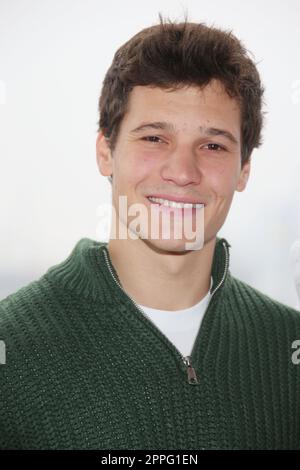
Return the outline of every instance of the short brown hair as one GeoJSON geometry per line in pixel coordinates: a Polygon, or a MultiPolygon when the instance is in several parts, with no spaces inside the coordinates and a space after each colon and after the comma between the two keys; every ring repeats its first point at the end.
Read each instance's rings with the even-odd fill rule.
{"type": "Polygon", "coordinates": [[[249,160],[253,149],[261,145],[261,132],[263,125],[262,98],[264,90],[255,64],[250,58],[243,44],[231,32],[208,26],[203,23],[196,23],[188,22],[186,17],[184,22],[176,23],[169,20],[164,21],[159,12],[160,23],[142,30],[135,35],[116,51],[112,63],[105,76],[99,102],[99,115],[98,130],[103,132],[109,141],[111,150],[115,148],[121,122],[126,112],[130,93],[134,86],[153,86],[172,91],[187,85],[195,85],[201,88],[207,85],[213,78],[222,82],[229,96],[235,98],[239,102],[241,111],[241,157],[242,165],[249,160]]]}

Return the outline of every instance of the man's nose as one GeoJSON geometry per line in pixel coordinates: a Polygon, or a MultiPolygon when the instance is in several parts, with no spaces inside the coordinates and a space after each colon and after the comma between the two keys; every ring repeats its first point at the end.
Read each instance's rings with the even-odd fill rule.
{"type": "Polygon", "coordinates": [[[178,149],[172,153],[164,163],[161,169],[161,175],[164,180],[172,181],[180,186],[184,186],[190,184],[198,184],[201,179],[201,171],[199,167],[199,162],[197,162],[196,156],[191,150],[183,149],[178,149]]]}

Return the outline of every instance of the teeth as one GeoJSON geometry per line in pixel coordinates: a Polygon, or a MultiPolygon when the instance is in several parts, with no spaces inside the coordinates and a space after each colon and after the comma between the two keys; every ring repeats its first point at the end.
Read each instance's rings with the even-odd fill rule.
{"type": "Polygon", "coordinates": [[[203,207],[204,204],[200,203],[198,204],[186,203],[180,202],[170,201],[166,199],[153,197],[148,197],[148,198],[151,202],[155,202],[167,207],[182,208],[193,208],[198,209],[202,207],[203,207]]]}

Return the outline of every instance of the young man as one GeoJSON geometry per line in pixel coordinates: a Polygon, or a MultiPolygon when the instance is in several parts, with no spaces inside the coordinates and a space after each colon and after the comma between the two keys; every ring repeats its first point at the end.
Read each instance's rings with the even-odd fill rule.
{"type": "MultiPolygon", "coordinates": [[[[260,145],[263,89],[255,66],[242,45],[232,34],[197,23],[165,23],[161,20],[158,25],[142,30],[117,51],[105,78],[99,104],[100,116],[97,143],[97,162],[102,175],[110,177],[115,218],[108,244],[82,238],[64,262],[50,268],[43,277],[0,302],[0,338],[6,346],[6,363],[1,365],[0,448],[66,449],[277,449],[300,448],[300,367],[296,350],[300,336],[300,313],[279,303],[232,276],[229,270],[229,243],[217,235],[227,216],[235,191],[244,191],[249,177],[252,150],[260,145]],[[133,223],[136,207],[140,212],[139,225],[133,223]],[[191,245],[192,233],[197,243],[191,245]]],[[[246,250],[248,240],[241,240],[246,250]]]]}

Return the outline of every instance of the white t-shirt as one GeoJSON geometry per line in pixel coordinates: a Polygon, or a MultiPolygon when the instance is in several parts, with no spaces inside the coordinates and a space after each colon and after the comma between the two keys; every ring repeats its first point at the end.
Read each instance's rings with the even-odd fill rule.
{"type": "Polygon", "coordinates": [[[139,306],[146,314],[150,319],[175,346],[181,353],[184,357],[190,355],[204,315],[211,297],[210,289],[212,288],[213,280],[211,276],[211,285],[207,294],[195,305],[186,309],[173,311],[153,309],[139,304],[139,306]]]}

